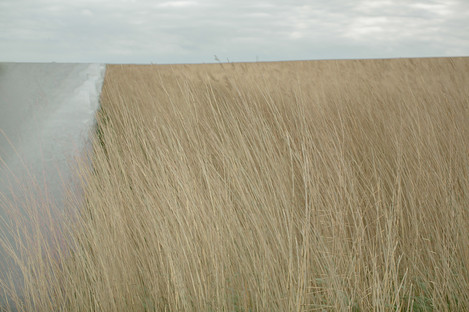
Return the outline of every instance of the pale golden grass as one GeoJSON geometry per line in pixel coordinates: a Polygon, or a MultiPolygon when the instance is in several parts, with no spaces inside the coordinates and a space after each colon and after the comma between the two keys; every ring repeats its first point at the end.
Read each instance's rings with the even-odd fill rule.
{"type": "Polygon", "coordinates": [[[27,296],[23,308],[33,307],[37,310],[100,311],[464,311],[469,305],[469,58],[442,58],[436,59],[365,60],[162,66],[108,65],[103,89],[91,170],[81,169],[87,202],[63,229],[68,248],[60,251],[58,257],[36,257],[41,267],[25,273],[27,296]]]}

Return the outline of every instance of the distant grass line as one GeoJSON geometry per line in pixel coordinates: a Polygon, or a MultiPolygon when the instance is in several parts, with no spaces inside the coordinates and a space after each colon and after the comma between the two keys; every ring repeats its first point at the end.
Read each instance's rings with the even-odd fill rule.
{"type": "Polygon", "coordinates": [[[364,60],[195,65],[109,65],[106,72],[92,158],[92,169],[80,168],[86,196],[85,204],[63,230],[68,248],[55,257],[33,257],[32,273],[25,269],[27,300],[20,309],[86,311],[462,311],[469,308],[469,83],[469,58],[431,58],[424,59],[364,60]]]}

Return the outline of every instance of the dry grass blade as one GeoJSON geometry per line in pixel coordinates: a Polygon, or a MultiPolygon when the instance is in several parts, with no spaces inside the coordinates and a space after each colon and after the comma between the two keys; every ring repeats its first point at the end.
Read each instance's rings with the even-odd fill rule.
{"type": "Polygon", "coordinates": [[[34,300],[34,287],[28,287],[29,297],[37,309],[120,311],[388,311],[463,310],[469,307],[469,71],[469,59],[465,58],[292,62],[219,65],[127,66],[111,65],[107,67],[90,170],[80,169],[87,201],[66,231],[69,252],[61,254],[60,264],[50,266],[47,282],[37,296],[47,293],[51,300],[34,300]]]}

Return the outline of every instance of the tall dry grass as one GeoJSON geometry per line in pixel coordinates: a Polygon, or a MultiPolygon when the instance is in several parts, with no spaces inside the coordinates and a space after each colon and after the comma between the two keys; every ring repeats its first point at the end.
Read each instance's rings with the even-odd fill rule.
{"type": "Polygon", "coordinates": [[[161,66],[108,65],[103,89],[91,170],[80,169],[87,198],[85,204],[63,230],[67,248],[56,257],[40,257],[41,269],[28,274],[26,303],[38,310],[105,311],[424,311],[463,311],[469,307],[469,83],[469,58],[442,58],[435,59],[368,60],[161,66]]]}

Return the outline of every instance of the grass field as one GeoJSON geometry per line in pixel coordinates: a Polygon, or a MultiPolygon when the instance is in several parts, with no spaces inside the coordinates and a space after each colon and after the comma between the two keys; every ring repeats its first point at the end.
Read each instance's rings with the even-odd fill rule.
{"type": "Polygon", "coordinates": [[[51,243],[62,247],[49,249],[39,235],[40,226],[30,239],[36,253],[18,257],[25,277],[25,295],[19,309],[51,311],[426,311],[462,311],[469,308],[469,58],[317,61],[196,65],[109,65],[105,76],[91,167],[78,170],[84,184],[85,200],[51,243]]]}

